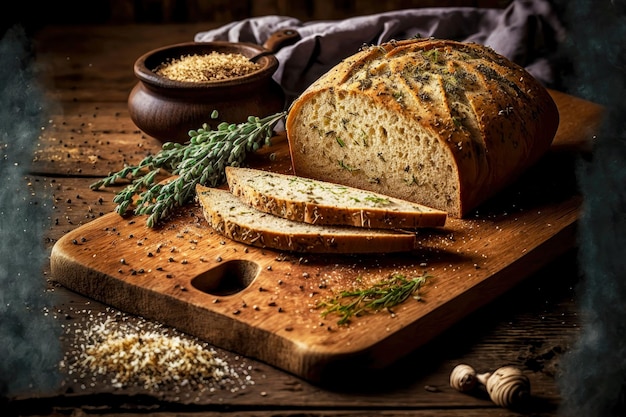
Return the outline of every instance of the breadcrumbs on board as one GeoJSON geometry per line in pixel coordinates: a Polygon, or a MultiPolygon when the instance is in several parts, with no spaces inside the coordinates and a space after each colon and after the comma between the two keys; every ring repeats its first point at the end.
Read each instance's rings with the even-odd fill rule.
{"type": "Polygon", "coordinates": [[[235,53],[222,53],[214,51],[208,54],[202,54],[184,55],[177,59],[173,59],[167,62],[163,63],[155,69],[155,73],[175,81],[196,82],[217,81],[247,75],[259,69],[260,65],[250,61],[248,58],[241,54],[235,53]]]}
{"type": "MultiPolygon", "coordinates": [[[[77,322],[73,325],[64,325],[66,337],[71,340],[71,347],[66,353],[60,367],[76,384],[80,383],[84,386],[106,385],[115,388],[123,388],[134,387],[154,391],[165,389],[178,393],[183,389],[200,392],[221,390],[225,389],[236,392],[254,383],[245,365],[234,366],[218,356],[217,351],[204,342],[171,328],[107,308],[107,313],[101,312],[95,315],[86,309],[80,313],[88,322],[77,322]]],[[[74,317],[78,313],[75,309],[71,316],[74,317]]]]}

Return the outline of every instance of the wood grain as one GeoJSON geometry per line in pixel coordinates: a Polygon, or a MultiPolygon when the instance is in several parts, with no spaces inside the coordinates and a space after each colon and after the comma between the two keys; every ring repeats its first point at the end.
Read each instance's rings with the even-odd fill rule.
{"type": "MultiPolygon", "coordinates": [[[[195,204],[183,210],[162,227],[154,230],[146,228],[142,218],[123,218],[111,213],[69,232],[56,243],[51,254],[52,278],[73,290],[126,311],[166,323],[207,340],[216,345],[263,361],[311,381],[323,383],[348,372],[355,377],[365,371],[385,368],[429,341],[477,309],[495,299],[575,244],[575,233],[581,198],[577,195],[571,158],[563,158],[559,145],[584,140],[579,115],[561,110],[561,127],[557,134],[553,151],[516,183],[464,220],[450,219],[444,228],[419,234],[421,248],[409,254],[372,257],[344,256],[305,256],[248,247],[226,239],[210,230],[195,204]],[[396,272],[412,277],[426,271],[434,277],[420,292],[423,302],[408,301],[389,312],[365,315],[356,319],[348,326],[338,326],[334,316],[321,317],[317,304],[340,291],[377,282],[396,272]]],[[[290,170],[285,140],[277,140],[272,148],[272,164],[267,152],[254,162],[260,167],[283,172],[290,170]]],[[[568,109],[574,99],[579,113],[597,115],[595,106],[559,93],[555,98],[560,109],[568,109]]]]}
{"type": "MultiPolygon", "coordinates": [[[[209,415],[275,416],[281,415],[334,416],[379,415],[390,416],[462,416],[466,417],[525,416],[556,417],[560,398],[557,374],[561,359],[578,337],[582,323],[577,296],[580,273],[577,249],[573,248],[478,311],[467,315],[439,336],[383,370],[381,374],[368,373],[363,379],[351,374],[342,375],[329,386],[322,387],[263,363],[217,347],[218,355],[232,365],[246,370],[254,383],[241,390],[218,389],[214,392],[182,391],[175,387],[164,387],[158,391],[146,391],[137,386],[113,387],[109,378],[85,374],[65,375],[63,384],[55,393],[28,393],[8,404],[23,415],[51,415],[92,412],[105,416],[130,415],[154,416],[209,415]],[[449,372],[459,362],[467,363],[484,372],[509,363],[521,367],[531,379],[533,399],[523,410],[504,410],[491,403],[487,398],[459,393],[448,386],[449,372]]],[[[143,52],[162,45],[190,40],[195,32],[208,29],[215,22],[196,24],[169,25],[73,26],[49,26],[37,36],[38,55],[51,95],[60,101],[37,147],[39,157],[33,164],[33,174],[28,179],[36,196],[50,196],[51,216],[42,222],[52,222],[43,237],[49,249],[63,235],[114,210],[111,199],[118,188],[91,191],[88,186],[94,179],[122,166],[126,157],[137,160],[142,152],[157,152],[159,144],[131,128],[126,109],[127,86],[133,86],[132,62],[143,52]],[[103,158],[94,164],[75,158],[61,158],[69,149],[80,148],[85,155],[100,154],[103,158]],[[83,77],[84,71],[105,71],[105,85],[96,84],[93,77],[83,77]]],[[[50,290],[55,300],[55,313],[66,332],[61,342],[70,360],[77,355],[74,335],[92,328],[104,319],[117,318],[119,311],[49,280],[50,290]]],[[[538,181],[564,181],[563,195],[575,193],[574,163],[579,151],[574,147],[559,147],[547,176],[538,176],[538,181]]],[[[591,118],[594,127],[597,106],[573,98],[567,104],[573,111],[565,118],[578,127],[577,118],[591,118]]],[[[571,137],[587,141],[594,135],[575,129],[565,129],[568,137],[561,135],[558,144],[571,137]]],[[[289,171],[289,166],[267,168],[289,171]]],[[[51,278],[45,270],[42,278],[51,278]]]]}

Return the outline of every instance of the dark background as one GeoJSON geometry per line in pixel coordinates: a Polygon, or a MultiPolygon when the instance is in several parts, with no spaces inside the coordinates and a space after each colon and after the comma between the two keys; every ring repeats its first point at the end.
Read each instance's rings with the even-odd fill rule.
{"type": "Polygon", "coordinates": [[[157,23],[210,22],[225,23],[250,17],[266,15],[281,15],[295,17],[304,21],[326,19],[339,19],[407,8],[432,7],[489,7],[502,8],[507,6],[512,0],[297,0],[177,0],[69,0],[53,1],[47,0],[19,0],[15,2],[5,2],[1,13],[2,31],[18,22],[30,31],[35,30],[44,25],[71,24],[102,24],[157,23]]]}

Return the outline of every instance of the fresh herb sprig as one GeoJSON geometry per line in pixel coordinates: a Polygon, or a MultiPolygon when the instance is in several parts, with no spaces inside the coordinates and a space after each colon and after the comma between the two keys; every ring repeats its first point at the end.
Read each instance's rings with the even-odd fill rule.
{"type": "MultiPolygon", "coordinates": [[[[189,131],[190,140],[184,144],[172,142],[163,143],[161,150],[155,155],[146,156],[137,166],[127,166],[90,185],[91,190],[116,184],[121,181],[132,181],[124,190],[117,193],[113,200],[117,205],[116,212],[123,216],[133,206],[135,215],[148,215],[146,223],[148,227],[153,227],[171,214],[176,207],[185,205],[193,200],[197,183],[214,188],[225,182],[225,166],[240,166],[250,152],[255,152],[264,145],[270,145],[274,126],[286,116],[286,112],[280,112],[263,118],[251,116],[245,122],[237,124],[222,122],[212,131],[206,123],[200,129],[189,131]],[[177,177],[169,181],[155,183],[157,176],[163,170],[177,177]]],[[[217,118],[217,112],[212,112],[211,118],[217,118]]]]}
{"type": "Polygon", "coordinates": [[[338,325],[344,325],[349,324],[351,318],[360,316],[370,311],[377,311],[383,309],[389,309],[403,302],[412,295],[415,300],[421,300],[417,292],[431,276],[425,273],[421,276],[410,279],[401,274],[394,274],[389,278],[375,284],[368,288],[341,292],[330,300],[320,302],[317,308],[323,308],[322,317],[334,313],[339,315],[338,325]]]}

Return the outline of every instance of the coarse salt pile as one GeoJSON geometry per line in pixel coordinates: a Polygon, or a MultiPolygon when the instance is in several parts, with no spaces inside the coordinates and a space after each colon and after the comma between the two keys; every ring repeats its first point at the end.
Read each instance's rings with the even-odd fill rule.
{"type": "Polygon", "coordinates": [[[170,79],[178,81],[191,82],[198,82],[217,81],[246,75],[259,69],[260,65],[250,61],[247,57],[237,53],[221,53],[214,51],[208,54],[198,54],[181,56],[180,59],[174,59],[160,65],[155,71],[155,73],[170,79]]]}
{"type": "Polygon", "coordinates": [[[217,356],[217,352],[207,344],[165,326],[139,319],[131,320],[131,317],[119,313],[112,316],[103,316],[105,320],[76,328],[72,335],[74,341],[61,366],[68,374],[83,380],[96,379],[107,380],[107,384],[115,388],[136,386],[149,390],[157,390],[164,387],[187,387],[191,389],[204,389],[227,388],[230,384],[240,388],[251,383],[249,379],[244,383],[239,376],[236,369],[217,356]]]}
{"type": "Polygon", "coordinates": [[[133,332],[126,328],[110,329],[110,320],[92,328],[87,336],[92,342],[86,346],[80,359],[85,368],[102,375],[112,373],[116,377],[112,380],[113,386],[122,386],[132,383],[138,383],[147,388],[157,388],[163,384],[177,381],[183,383],[193,380],[213,379],[218,380],[224,376],[224,364],[214,357],[214,352],[177,336],[170,336],[153,331],[133,332]]]}

